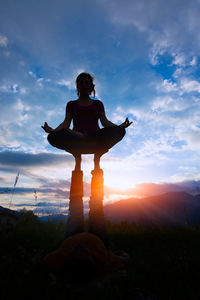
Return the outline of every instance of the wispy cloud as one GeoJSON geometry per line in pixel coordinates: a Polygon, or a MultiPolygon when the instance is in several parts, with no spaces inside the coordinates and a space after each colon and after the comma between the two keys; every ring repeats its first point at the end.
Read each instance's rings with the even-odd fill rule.
{"type": "Polygon", "coordinates": [[[7,47],[8,45],[8,38],[4,35],[0,33],[0,47],[7,47]]]}

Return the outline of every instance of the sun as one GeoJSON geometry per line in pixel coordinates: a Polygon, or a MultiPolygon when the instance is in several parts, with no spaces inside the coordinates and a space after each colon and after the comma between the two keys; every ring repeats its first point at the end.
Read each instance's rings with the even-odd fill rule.
{"type": "Polygon", "coordinates": [[[116,174],[112,174],[112,175],[106,172],[104,172],[104,185],[108,186],[112,188],[117,189],[124,190],[133,188],[135,185],[135,184],[132,179],[124,174],[119,174],[121,173],[116,174]]]}

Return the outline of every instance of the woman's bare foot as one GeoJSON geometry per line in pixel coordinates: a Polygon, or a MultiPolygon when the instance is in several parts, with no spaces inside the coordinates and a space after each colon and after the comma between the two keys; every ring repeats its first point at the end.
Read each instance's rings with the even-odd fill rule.
{"type": "Polygon", "coordinates": [[[73,155],[75,159],[75,167],[74,171],[80,171],[81,169],[81,154],[73,154],[73,155]]]}
{"type": "Polygon", "coordinates": [[[101,156],[107,152],[109,151],[107,150],[105,150],[94,154],[94,167],[95,171],[96,169],[100,169],[100,160],[101,156]]]}
{"type": "Polygon", "coordinates": [[[69,128],[65,129],[69,132],[70,132],[80,137],[84,137],[85,135],[85,134],[81,132],[75,131],[69,128]]]}

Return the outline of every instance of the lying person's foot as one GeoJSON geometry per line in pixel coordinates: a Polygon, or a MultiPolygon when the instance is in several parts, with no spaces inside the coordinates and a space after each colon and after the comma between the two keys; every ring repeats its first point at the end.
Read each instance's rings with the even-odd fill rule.
{"type": "Polygon", "coordinates": [[[117,250],[113,251],[113,253],[121,258],[124,263],[128,263],[130,261],[130,257],[125,251],[118,249],[120,250],[117,250]]]}
{"type": "Polygon", "coordinates": [[[114,254],[118,256],[122,259],[125,264],[129,262],[131,258],[130,257],[128,253],[123,250],[119,249],[117,249],[115,245],[111,242],[108,250],[112,252],[114,254]]]}

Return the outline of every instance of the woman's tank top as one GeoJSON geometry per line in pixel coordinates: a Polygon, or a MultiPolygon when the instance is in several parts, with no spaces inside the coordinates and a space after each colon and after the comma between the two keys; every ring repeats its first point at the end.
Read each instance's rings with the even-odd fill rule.
{"type": "Polygon", "coordinates": [[[91,133],[96,131],[100,129],[98,122],[98,120],[100,116],[101,111],[105,112],[103,103],[99,100],[92,100],[91,104],[87,106],[80,105],[76,100],[73,101],[69,101],[67,104],[66,109],[66,113],[70,113],[72,117],[73,123],[73,130],[84,133],[91,133]]]}

